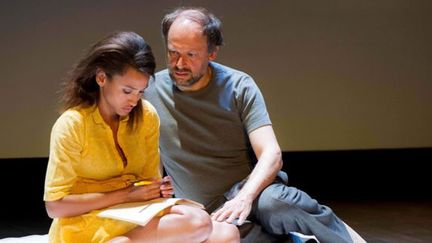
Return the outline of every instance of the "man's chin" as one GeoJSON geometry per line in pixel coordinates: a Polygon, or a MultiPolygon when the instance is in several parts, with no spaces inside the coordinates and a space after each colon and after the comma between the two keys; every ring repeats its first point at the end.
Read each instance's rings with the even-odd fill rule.
{"type": "Polygon", "coordinates": [[[172,80],[173,80],[175,85],[180,89],[182,88],[180,87],[186,88],[186,89],[191,87],[199,81],[199,79],[194,79],[191,77],[180,77],[171,74],[170,76],[172,80]]]}
{"type": "Polygon", "coordinates": [[[191,85],[175,83],[175,86],[180,90],[187,90],[190,86],[191,85]]]}
{"type": "Polygon", "coordinates": [[[186,88],[191,86],[195,83],[190,81],[192,80],[182,80],[174,79],[175,83],[176,86],[179,87],[184,87],[186,88]]]}

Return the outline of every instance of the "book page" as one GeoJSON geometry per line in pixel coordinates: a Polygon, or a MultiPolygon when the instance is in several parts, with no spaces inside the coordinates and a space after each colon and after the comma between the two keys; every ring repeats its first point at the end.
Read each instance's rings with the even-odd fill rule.
{"type": "Polygon", "coordinates": [[[178,198],[159,198],[152,200],[143,202],[139,202],[127,203],[117,205],[108,208],[102,211],[98,215],[99,217],[103,217],[126,221],[140,225],[145,226],[152,218],[156,216],[165,209],[176,204],[188,205],[204,209],[203,205],[197,202],[191,200],[178,198]]]}

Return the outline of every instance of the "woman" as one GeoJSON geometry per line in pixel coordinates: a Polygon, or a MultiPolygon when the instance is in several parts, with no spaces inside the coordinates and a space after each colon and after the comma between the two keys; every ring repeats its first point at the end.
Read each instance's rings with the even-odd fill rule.
{"type": "Polygon", "coordinates": [[[63,113],[54,124],[51,135],[50,154],[46,177],[44,199],[48,215],[54,219],[49,232],[50,242],[136,242],[239,242],[238,231],[234,226],[211,221],[209,215],[200,209],[183,205],[172,206],[164,216],[155,218],[143,227],[131,223],[98,217],[97,214],[101,209],[121,203],[143,201],[161,197],[172,197],[173,191],[169,177],[160,178],[158,145],[159,127],[159,119],[152,105],[141,98],[149,80],[154,75],[155,61],[150,47],[138,34],[131,32],[120,32],[111,35],[96,43],[72,71],[71,76],[65,83],[63,94],[63,113]],[[134,181],[152,178],[153,184],[141,186],[133,186],[134,181]]]}

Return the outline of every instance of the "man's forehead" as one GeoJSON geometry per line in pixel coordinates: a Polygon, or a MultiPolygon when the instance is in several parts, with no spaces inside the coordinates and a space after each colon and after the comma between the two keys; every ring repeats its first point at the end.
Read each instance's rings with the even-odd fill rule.
{"type": "Polygon", "coordinates": [[[200,48],[196,48],[189,46],[178,46],[174,45],[169,42],[168,41],[167,48],[169,51],[173,51],[178,52],[183,54],[188,53],[198,53],[202,51],[200,48]]]}
{"type": "Polygon", "coordinates": [[[203,27],[199,23],[189,19],[182,17],[178,17],[172,24],[168,32],[168,38],[173,35],[178,35],[180,34],[190,36],[196,36],[203,37],[203,27]]]}
{"type": "Polygon", "coordinates": [[[207,37],[203,34],[203,30],[201,25],[197,22],[187,18],[183,17],[178,17],[173,23],[170,28],[168,32],[167,39],[167,43],[168,49],[186,53],[187,52],[196,52],[207,51],[208,45],[207,41],[207,37]]]}

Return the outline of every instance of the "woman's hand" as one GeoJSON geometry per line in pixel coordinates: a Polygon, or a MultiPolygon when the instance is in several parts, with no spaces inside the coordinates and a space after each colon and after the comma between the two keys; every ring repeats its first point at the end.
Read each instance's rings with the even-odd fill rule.
{"type": "Polygon", "coordinates": [[[147,185],[137,186],[131,186],[128,193],[127,200],[128,202],[145,201],[153,199],[158,198],[161,196],[161,188],[160,190],[161,184],[162,184],[160,180],[154,180],[151,184],[147,185]]]}
{"type": "Polygon", "coordinates": [[[171,182],[171,177],[169,176],[164,176],[166,177],[162,178],[160,188],[160,195],[164,198],[169,198],[173,197],[174,193],[174,191],[171,182]]]}

